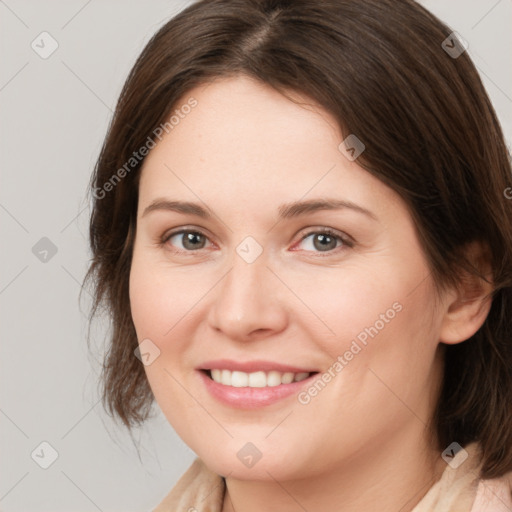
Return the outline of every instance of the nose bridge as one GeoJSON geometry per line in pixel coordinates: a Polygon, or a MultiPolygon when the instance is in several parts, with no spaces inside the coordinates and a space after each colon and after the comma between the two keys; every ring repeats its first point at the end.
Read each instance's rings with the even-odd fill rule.
{"type": "Polygon", "coordinates": [[[277,286],[276,279],[272,272],[267,268],[268,262],[265,252],[255,253],[255,248],[249,240],[248,245],[241,244],[233,254],[230,260],[230,269],[219,285],[211,308],[210,322],[213,327],[222,331],[231,338],[246,339],[253,331],[272,330],[281,330],[286,322],[284,311],[275,292],[277,286]]]}
{"type": "Polygon", "coordinates": [[[227,302],[234,302],[233,306],[245,307],[244,303],[249,300],[254,306],[258,301],[258,296],[264,288],[265,280],[267,280],[269,271],[266,267],[265,260],[260,257],[259,260],[252,263],[247,263],[239,257],[235,256],[232,261],[231,269],[224,284],[223,297],[227,299],[227,302]]]}

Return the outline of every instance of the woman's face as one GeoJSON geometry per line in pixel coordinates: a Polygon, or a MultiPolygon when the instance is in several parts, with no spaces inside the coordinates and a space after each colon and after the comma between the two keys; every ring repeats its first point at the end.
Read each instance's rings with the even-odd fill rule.
{"type": "Polygon", "coordinates": [[[133,319],[146,361],[145,370],[159,407],[184,441],[217,473],[245,479],[292,479],[319,474],[372,456],[372,452],[407,442],[418,449],[418,441],[426,443],[425,424],[431,416],[440,376],[439,339],[442,315],[434,306],[433,283],[410,216],[400,196],[348,158],[358,155],[338,149],[343,138],[333,118],[320,108],[303,108],[266,86],[244,77],[219,80],[191,91],[176,106],[177,110],[193,97],[198,105],[180,110],[182,114],[147,157],[141,174],[136,238],[130,277],[130,296],[133,319]]]}

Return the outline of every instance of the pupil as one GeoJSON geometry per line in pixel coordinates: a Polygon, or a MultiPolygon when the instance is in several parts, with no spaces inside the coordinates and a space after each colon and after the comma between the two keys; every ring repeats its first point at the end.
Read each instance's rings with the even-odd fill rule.
{"type": "Polygon", "coordinates": [[[201,235],[197,233],[187,233],[185,239],[184,247],[189,248],[196,249],[198,246],[197,241],[198,243],[198,239],[201,235]]]}
{"type": "Polygon", "coordinates": [[[319,234],[315,239],[315,248],[322,250],[323,249],[329,248],[329,240],[332,243],[334,240],[334,247],[331,248],[335,247],[336,243],[335,239],[329,235],[325,234],[319,234]],[[318,240],[322,241],[317,245],[317,240],[318,240]],[[325,242],[327,243],[322,243],[325,242]]]}

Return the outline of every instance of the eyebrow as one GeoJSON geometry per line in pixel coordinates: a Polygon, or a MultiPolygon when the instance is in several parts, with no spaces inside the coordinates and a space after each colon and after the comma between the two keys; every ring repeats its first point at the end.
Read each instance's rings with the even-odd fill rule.
{"type": "MultiPolygon", "coordinates": [[[[280,219],[288,219],[297,217],[309,213],[326,210],[338,210],[349,209],[365,215],[378,222],[377,216],[369,210],[348,200],[344,200],[327,198],[328,199],[315,199],[304,201],[297,201],[280,205],[278,211],[280,219]]],[[[211,211],[197,203],[164,199],[156,199],[149,205],[144,210],[142,217],[153,211],[161,210],[168,211],[172,211],[184,214],[191,214],[205,219],[209,219],[214,216],[211,211]]]]}

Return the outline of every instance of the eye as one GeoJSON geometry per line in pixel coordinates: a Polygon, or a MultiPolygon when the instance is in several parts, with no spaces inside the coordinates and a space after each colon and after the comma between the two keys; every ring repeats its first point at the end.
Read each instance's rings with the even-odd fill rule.
{"type": "MultiPolygon", "coordinates": [[[[302,243],[305,247],[304,250],[313,252],[330,253],[337,252],[354,246],[354,241],[347,235],[339,233],[327,228],[312,231],[303,236],[298,245],[302,243]]],[[[187,253],[196,252],[205,248],[206,244],[209,239],[206,235],[199,231],[190,229],[183,229],[164,235],[161,241],[162,245],[170,245],[178,252],[187,253]]]]}
{"type": "Polygon", "coordinates": [[[316,252],[339,252],[333,250],[342,248],[341,249],[353,247],[354,243],[347,235],[338,234],[330,229],[320,229],[309,233],[302,237],[301,241],[305,246],[305,250],[316,252]]]}
{"type": "Polygon", "coordinates": [[[162,241],[163,244],[169,244],[175,248],[177,244],[181,244],[181,247],[178,246],[178,252],[192,252],[198,250],[203,249],[208,238],[201,232],[193,230],[182,229],[182,230],[165,235],[162,241]]]}

